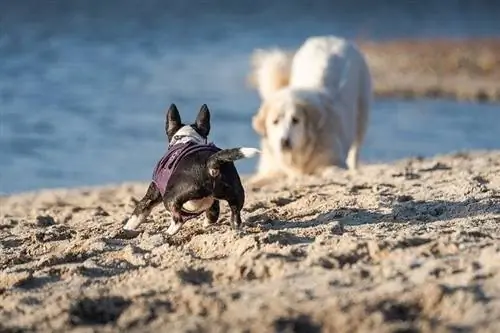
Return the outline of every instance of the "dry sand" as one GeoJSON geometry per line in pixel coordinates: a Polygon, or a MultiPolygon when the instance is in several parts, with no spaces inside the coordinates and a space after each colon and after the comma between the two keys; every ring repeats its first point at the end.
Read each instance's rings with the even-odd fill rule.
{"type": "Polygon", "coordinates": [[[422,97],[443,97],[461,100],[488,101],[500,102],[500,39],[495,37],[490,39],[473,39],[467,40],[453,39],[409,40],[405,39],[382,42],[374,42],[360,41],[359,46],[366,55],[374,78],[374,89],[377,96],[413,98],[422,97]]]}
{"type": "Polygon", "coordinates": [[[114,238],[124,219],[132,211],[134,202],[144,194],[147,183],[69,190],[52,190],[1,197],[0,252],[0,332],[284,332],[435,332],[456,331],[497,332],[500,327],[500,151],[450,155],[423,160],[409,159],[390,164],[364,166],[357,177],[342,171],[335,171],[323,179],[312,178],[293,184],[283,182],[272,187],[247,190],[247,202],[243,213],[247,223],[242,234],[232,231],[228,224],[229,212],[224,204],[220,225],[204,229],[200,219],[188,222],[179,234],[170,239],[163,233],[169,222],[162,207],[158,207],[141,227],[144,231],[137,239],[125,240],[114,238]]]}

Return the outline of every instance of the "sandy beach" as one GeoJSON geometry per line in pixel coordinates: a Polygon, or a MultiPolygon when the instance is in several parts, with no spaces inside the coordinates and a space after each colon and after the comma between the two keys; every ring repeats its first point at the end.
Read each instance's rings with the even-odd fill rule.
{"type": "Polygon", "coordinates": [[[247,199],[243,217],[247,221],[242,233],[230,230],[228,209],[224,204],[220,224],[204,229],[200,219],[188,222],[178,235],[168,239],[163,232],[169,223],[163,207],[156,208],[137,239],[125,240],[116,237],[123,221],[143,194],[148,183],[137,183],[95,188],[48,190],[2,197],[0,201],[0,332],[271,332],[444,332],[455,331],[494,332],[500,321],[500,151],[455,154],[426,159],[408,159],[386,164],[364,166],[357,176],[344,171],[333,171],[321,178],[312,177],[299,182],[279,182],[275,185],[259,189],[247,187],[247,199]]]}

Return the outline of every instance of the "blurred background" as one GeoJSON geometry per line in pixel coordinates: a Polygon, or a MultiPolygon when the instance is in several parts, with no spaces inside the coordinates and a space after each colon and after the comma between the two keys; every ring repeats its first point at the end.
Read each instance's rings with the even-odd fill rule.
{"type": "MultiPolygon", "coordinates": [[[[211,138],[221,147],[258,146],[258,138],[251,127],[251,118],[260,104],[258,93],[247,86],[250,53],[256,48],[275,46],[297,48],[310,35],[333,34],[347,38],[379,41],[400,38],[429,38],[500,37],[500,5],[498,1],[478,1],[426,0],[412,1],[352,0],[348,1],[322,0],[253,1],[217,0],[210,1],[160,0],[0,0],[0,194],[51,187],[68,187],[130,181],[148,181],[155,163],[165,151],[164,116],[169,103],[176,103],[186,121],[193,120],[201,104],[207,103],[212,112],[213,126],[211,138]]],[[[433,99],[402,100],[376,98],[372,111],[368,133],[361,157],[363,163],[383,162],[410,156],[427,156],[470,149],[500,149],[500,104],[433,99]]],[[[257,159],[236,162],[241,174],[253,173],[257,159]]]]}

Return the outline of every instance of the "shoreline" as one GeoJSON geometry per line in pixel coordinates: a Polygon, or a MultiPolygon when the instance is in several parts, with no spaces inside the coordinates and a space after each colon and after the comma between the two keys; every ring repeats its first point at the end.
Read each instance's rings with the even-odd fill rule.
{"type": "Polygon", "coordinates": [[[220,225],[203,228],[199,219],[188,222],[175,237],[167,238],[164,231],[168,224],[163,208],[158,206],[140,228],[144,232],[136,239],[124,240],[114,237],[146,188],[147,182],[130,182],[113,185],[34,191],[0,197],[0,330],[80,332],[91,329],[96,332],[190,331],[224,332],[246,329],[251,332],[296,330],[350,332],[358,330],[389,332],[396,330],[443,331],[456,327],[494,333],[500,313],[500,149],[440,155],[430,158],[409,158],[386,163],[364,165],[357,176],[337,169],[323,178],[307,177],[299,182],[285,182],[257,189],[248,187],[243,217],[247,224],[240,235],[229,228],[229,209],[222,204],[220,225]]]}
{"type": "MultiPolygon", "coordinates": [[[[106,190],[111,190],[117,188],[144,188],[145,191],[149,184],[149,180],[125,180],[123,181],[113,182],[89,185],[78,185],[66,187],[62,186],[58,187],[41,188],[10,193],[0,193],[0,201],[9,197],[18,196],[35,196],[56,193],[63,195],[75,192],[88,192],[106,190]]],[[[472,149],[474,150],[455,151],[447,153],[442,153],[424,157],[420,156],[412,156],[386,161],[365,162],[361,161],[361,168],[368,167],[378,167],[390,166],[411,161],[427,160],[438,159],[443,157],[469,155],[480,155],[500,152],[500,149],[472,149]]],[[[239,175],[244,184],[253,174],[247,173],[239,175]]],[[[313,176],[314,177],[305,177],[305,179],[321,179],[313,176]]]]}

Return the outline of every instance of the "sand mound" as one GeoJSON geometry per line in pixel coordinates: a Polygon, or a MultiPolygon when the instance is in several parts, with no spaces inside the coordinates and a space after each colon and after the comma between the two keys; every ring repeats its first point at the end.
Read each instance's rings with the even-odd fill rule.
{"type": "Polygon", "coordinates": [[[420,97],[443,97],[461,100],[485,101],[496,102],[500,101],[500,39],[496,38],[488,39],[464,39],[398,40],[382,42],[359,42],[360,47],[365,53],[374,78],[374,88],[376,96],[413,98],[420,97]]]}
{"type": "Polygon", "coordinates": [[[134,202],[142,196],[148,184],[125,184],[113,187],[44,191],[0,198],[0,332],[112,332],[350,332],[360,330],[375,332],[440,332],[453,330],[493,332],[500,320],[500,151],[438,157],[424,160],[410,159],[387,165],[365,166],[357,177],[338,170],[324,179],[310,178],[299,184],[282,183],[268,188],[248,189],[244,217],[248,223],[243,234],[230,230],[228,209],[224,204],[220,225],[204,229],[200,219],[189,222],[175,237],[169,239],[163,232],[169,224],[162,207],[155,209],[148,223],[141,225],[145,232],[132,241],[114,238],[125,217],[132,211],[134,202]]]}

